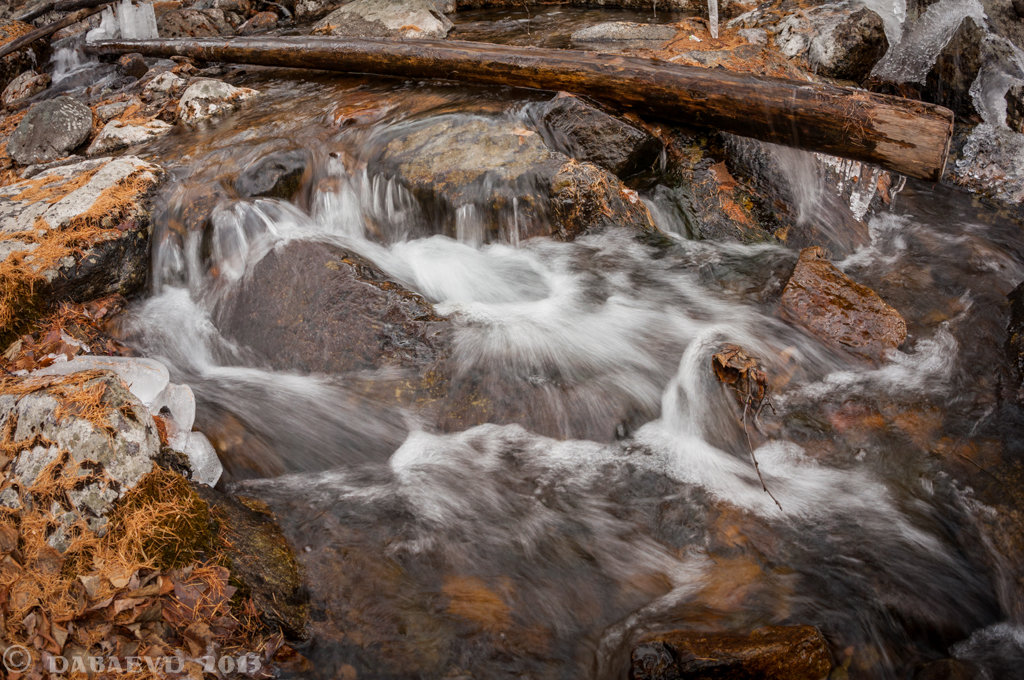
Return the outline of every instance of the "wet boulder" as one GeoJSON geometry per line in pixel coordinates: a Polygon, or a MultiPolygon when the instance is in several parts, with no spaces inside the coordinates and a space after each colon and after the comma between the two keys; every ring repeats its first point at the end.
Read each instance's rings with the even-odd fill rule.
{"type": "Polygon", "coordinates": [[[295,196],[301,185],[309,160],[306,152],[298,149],[271,153],[261,158],[244,170],[235,181],[235,189],[240,197],[270,197],[290,200],[295,196]]]}
{"type": "Polygon", "coordinates": [[[451,115],[434,117],[393,130],[390,138],[369,165],[371,171],[402,182],[440,220],[449,234],[474,232],[484,240],[499,238],[510,240],[539,236],[571,238],[588,230],[619,226],[649,234],[657,231],[644,204],[611,173],[588,163],[582,163],[548,148],[536,132],[508,119],[451,115]]]}
{"type": "Polygon", "coordinates": [[[226,546],[226,556],[232,577],[241,587],[243,596],[251,598],[264,623],[272,630],[281,630],[288,639],[297,640],[308,638],[308,596],[302,580],[302,572],[297,562],[292,548],[276,523],[276,519],[266,504],[253,498],[228,496],[209,487],[196,485],[192,488],[208,505],[210,514],[216,523],[218,536],[222,544],[226,546]]]}
{"type": "Polygon", "coordinates": [[[621,177],[625,177],[650,168],[657,159],[662,149],[661,142],[645,130],[622,119],[611,115],[575,96],[563,95],[544,103],[534,114],[541,134],[548,146],[569,156],[601,167],[621,177]]]}
{"type": "Polygon", "coordinates": [[[7,151],[12,159],[23,165],[45,163],[69,155],[89,138],[92,130],[93,116],[91,109],[69,97],[63,96],[34,104],[21,121],[8,140],[7,151]]]}
{"type": "Polygon", "coordinates": [[[147,142],[169,132],[174,126],[156,119],[135,125],[116,120],[108,122],[88,148],[86,152],[86,156],[98,156],[147,142]]]}
{"type": "Polygon", "coordinates": [[[817,73],[828,77],[859,82],[867,78],[875,64],[885,55],[889,45],[883,20],[876,12],[848,1],[834,4],[828,3],[789,15],[774,27],[776,45],[788,57],[805,57],[817,73]]]}
{"type": "MultiPolygon", "coordinates": [[[[49,40],[40,40],[31,45],[16,51],[0,59],[0,91],[4,88],[16,77],[27,70],[40,69],[44,66],[49,58],[51,49],[49,40]]],[[[31,24],[15,21],[0,22],[0,48],[35,29],[31,24]]]]}
{"type": "Polygon", "coordinates": [[[145,281],[147,271],[150,205],[149,196],[163,174],[160,168],[135,157],[128,156],[115,159],[101,158],[52,168],[25,180],[0,187],[0,262],[5,263],[4,284],[6,295],[0,299],[0,335],[7,337],[34,314],[62,301],[83,301],[115,293],[129,294],[145,281]]]}
{"type": "Polygon", "coordinates": [[[157,428],[148,410],[111,372],[89,372],[60,376],[32,376],[22,379],[8,378],[0,387],[0,430],[5,438],[5,448],[14,452],[9,473],[0,489],[0,504],[19,509],[44,497],[50,472],[56,465],[75,470],[76,484],[63,495],[63,505],[54,510],[54,524],[47,541],[61,552],[69,546],[75,522],[82,516],[93,531],[102,531],[114,502],[151,470],[160,452],[160,440],[157,428]]]}
{"type": "Polygon", "coordinates": [[[597,24],[575,31],[570,38],[574,47],[591,50],[612,51],[639,50],[637,49],[659,50],[677,35],[677,30],[674,26],[662,24],[639,23],[622,21],[611,21],[597,24]]]}
{"type": "Polygon", "coordinates": [[[438,10],[432,0],[355,0],[328,14],[313,27],[312,33],[318,35],[362,37],[431,38],[444,38],[453,27],[452,22],[438,10]]]}
{"type": "Polygon", "coordinates": [[[38,73],[34,71],[26,71],[10,82],[0,95],[0,105],[6,108],[13,108],[35,95],[47,89],[52,79],[47,73],[38,73]]]}
{"type": "Polygon", "coordinates": [[[446,346],[445,334],[447,325],[426,300],[396,283],[368,261],[337,246],[309,241],[292,241],[266,254],[217,310],[217,323],[226,333],[268,359],[277,368],[307,372],[344,373],[388,367],[420,370],[434,363],[446,346]]]}
{"type": "Polygon", "coordinates": [[[143,56],[138,53],[129,53],[121,56],[118,60],[118,68],[120,72],[126,76],[138,79],[145,75],[149,69],[143,56]]]}
{"type": "Polygon", "coordinates": [[[630,680],[680,680],[708,678],[794,680],[825,680],[833,667],[827,643],[821,633],[813,626],[770,626],[754,630],[750,634],[674,631],[653,636],[639,643],[632,652],[630,680]]]}
{"type": "Polygon", "coordinates": [[[902,344],[907,334],[906,322],[900,314],[873,291],[849,278],[829,261],[821,248],[811,247],[803,250],[795,268],[782,294],[779,307],[782,315],[833,346],[868,359],[879,361],[883,359],[886,352],[902,344]]]}
{"type": "Polygon", "coordinates": [[[236,87],[222,81],[205,78],[192,80],[182,95],[177,108],[178,120],[189,127],[195,127],[238,109],[249,99],[257,95],[258,91],[248,88],[236,87]]]}
{"type": "Polygon", "coordinates": [[[979,114],[970,93],[971,87],[986,64],[1013,64],[1016,58],[1012,46],[1003,39],[991,33],[973,18],[969,16],[963,19],[950,40],[939,54],[933,66],[926,76],[921,95],[925,100],[946,106],[962,117],[974,117],[979,114]]]}

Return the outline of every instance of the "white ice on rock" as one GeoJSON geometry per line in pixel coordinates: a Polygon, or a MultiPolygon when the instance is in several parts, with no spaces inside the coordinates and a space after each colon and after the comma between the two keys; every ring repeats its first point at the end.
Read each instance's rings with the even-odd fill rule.
{"type": "Polygon", "coordinates": [[[66,375],[87,370],[107,370],[113,372],[127,385],[129,390],[154,414],[163,417],[168,426],[168,444],[174,449],[183,453],[188,457],[194,480],[199,483],[214,486],[222,475],[223,468],[212,445],[202,433],[192,431],[196,412],[195,398],[189,386],[170,383],[168,368],[154,359],[130,357],[82,355],[66,361],[58,361],[50,366],[35,371],[33,375],[66,375]]]}
{"type": "Polygon", "coordinates": [[[112,9],[109,7],[103,10],[99,27],[89,30],[85,39],[90,42],[100,40],[120,38],[125,39],[152,39],[158,37],[157,25],[154,9],[151,3],[141,3],[137,6],[132,4],[131,0],[123,0],[112,9]]]}
{"type": "MultiPolygon", "coordinates": [[[[979,23],[985,23],[986,15],[980,0],[940,0],[925,11],[918,20],[906,27],[895,43],[890,36],[890,49],[873,70],[873,74],[883,80],[896,83],[923,82],[941,52],[949,42],[964,19],[970,17],[979,23]]],[[[874,3],[864,3],[873,7],[874,3]]]]}

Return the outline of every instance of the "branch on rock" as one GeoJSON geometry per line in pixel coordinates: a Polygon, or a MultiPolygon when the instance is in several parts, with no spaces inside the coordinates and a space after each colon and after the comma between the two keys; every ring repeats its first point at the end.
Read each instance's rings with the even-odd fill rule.
{"type": "Polygon", "coordinates": [[[109,4],[112,0],[55,0],[37,5],[31,8],[19,16],[15,17],[17,21],[29,22],[51,11],[62,12],[67,12],[85,8],[91,8],[96,6],[109,4]]]}
{"type": "Polygon", "coordinates": [[[59,30],[83,20],[102,10],[111,0],[107,0],[101,5],[83,9],[73,13],[58,21],[36,29],[0,47],[0,59],[8,55],[50,36],[59,30]]]}
{"type": "Polygon", "coordinates": [[[285,37],[228,38],[103,41],[86,46],[90,52],[108,55],[136,52],[153,57],[187,56],[199,60],[469,82],[569,92],[589,96],[666,122],[714,129],[874,164],[913,177],[935,181],[943,174],[953,130],[953,113],[935,105],[860,90],[678,65],[663,61],[579,51],[453,41],[285,37]]]}

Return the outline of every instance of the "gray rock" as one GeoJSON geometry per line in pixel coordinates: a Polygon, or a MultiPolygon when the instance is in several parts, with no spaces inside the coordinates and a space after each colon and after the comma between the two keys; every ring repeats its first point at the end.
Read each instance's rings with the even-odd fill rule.
{"type": "Polygon", "coordinates": [[[472,234],[482,240],[501,238],[512,240],[542,235],[571,238],[585,231],[616,225],[651,233],[657,232],[645,207],[614,175],[588,163],[581,163],[548,148],[537,133],[507,119],[464,116],[439,116],[391,130],[391,139],[370,163],[370,171],[394,178],[413,192],[428,210],[447,216],[447,228],[453,233],[472,234]]]}
{"type": "Polygon", "coordinates": [[[264,196],[289,200],[297,193],[309,160],[305,151],[298,150],[275,152],[261,158],[247,168],[240,174],[235,183],[235,189],[239,196],[246,197],[264,196]]]}
{"type": "Polygon", "coordinates": [[[640,49],[660,49],[678,33],[677,29],[670,25],[640,23],[620,21],[613,21],[596,24],[574,32],[570,38],[573,45],[586,49],[612,51],[640,49]]]}
{"type": "Polygon", "coordinates": [[[776,45],[788,57],[805,56],[818,73],[829,77],[860,82],[868,76],[876,63],[885,55],[889,45],[882,18],[876,12],[847,2],[828,4],[789,15],[776,26],[776,45]]]}
{"type": "Polygon", "coordinates": [[[0,95],[0,104],[7,108],[12,108],[48,88],[52,79],[48,74],[31,71],[26,71],[10,82],[0,95]]]}
{"type": "Polygon", "coordinates": [[[109,104],[96,106],[95,112],[101,121],[106,122],[121,115],[130,107],[134,105],[142,106],[142,102],[136,97],[125,101],[113,102],[109,104]]]}
{"type": "MultiPolygon", "coordinates": [[[[61,378],[29,378],[18,387],[40,386],[31,392],[0,394],[0,426],[10,422],[14,423],[10,441],[29,441],[40,436],[53,444],[49,446],[38,445],[18,452],[12,464],[12,485],[31,501],[31,487],[42,470],[67,451],[73,461],[84,464],[78,473],[83,479],[67,497],[71,505],[69,517],[82,516],[94,530],[102,531],[104,516],[115,500],[138,482],[141,477],[151,470],[160,451],[160,441],[156,426],[148,411],[112,373],[101,373],[95,377],[85,380],[61,378]],[[86,417],[73,401],[78,394],[94,394],[98,386],[100,397],[97,409],[86,417]]],[[[49,540],[58,549],[66,549],[66,535],[58,529],[49,540]]],[[[10,495],[4,499],[10,504],[10,495]]]]}
{"type": "Polygon", "coordinates": [[[238,109],[247,100],[258,94],[257,90],[235,87],[219,80],[200,78],[192,81],[182,95],[178,105],[177,112],[178,120],[191,128],[238,109]]]}
{"type": "Polygon", "coordinates": [[[177,96],[184,92],[188,84],[187,81],[176,74],[169,71],[165,71],[156,75],[144,85],[142,97],[147,101],[154,101],[177,96]]]}
{"type": "Polygon", "coordinates": [[[92,130],[93,114],[89,108],[66,96],[34,104],[9,138],[7,150],[13,160],[24,165],[51,161],[70,154],[87,140],[92,130]]]}
{"type": "Polygon", "coordinates": [[[326,35],[366,37],[429,38],[444,38],[453,27],[452,22],[438,10],[432,0],[354,0],[331,13],[316,24],[313,29],[313,34],[326,35]]]}
{"type": "Polygon", "coordinates": [[[537,113],[539,130],[548,146],[579,160],[589,162],[606,169],[622,178],[652,167],[663,147],[662,143],[647,131],[609,114],[575,96],[559,96],[542,105],[537,113]]]}
{"type": "Polygon", "coordinates": [[[155,119],[139,125],[131,125],[116,120],[108,122],[86,151],[86,155],[91,156],[105,155],[117,150],[144,143],[169,132],[174,126],[155,119]]]}
{"type": "MultiPolygon", "coordinates": [[[[82,301],[114,293],[129,294],[144,282],[147,274],[150,205],[147,197],[163,172],[158,167],[130,156],[116,159],[96,159],[50,169],[31,179],[0,187],[0,254],[27,250],[30,242],[12,233],[32,230],[36,240],[46,243],[53,231],[75,224],[98,228],[91,236],[87,236],[81,246],[59,259],[36,259],[34,254],[27,256],[23,263],[42,279],[9,301],[13,309],[22,311],[24,320],[63,300],[82,301]],[[32,192],[47,191],[47,200],[38,200],[32,192]]],[[[0,335],[16,329],[3,328],[0,335]]]]}

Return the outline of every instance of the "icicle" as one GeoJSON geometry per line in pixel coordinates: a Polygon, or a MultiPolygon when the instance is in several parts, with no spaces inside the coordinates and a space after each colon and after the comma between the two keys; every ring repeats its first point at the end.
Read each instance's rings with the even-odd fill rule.
{"type": "Polygon", "coordinates": [[[718,1],[719,0],[708,0],[709,20],[709,28],[712,38],[717,39],[719,35],[718,1]]]}

